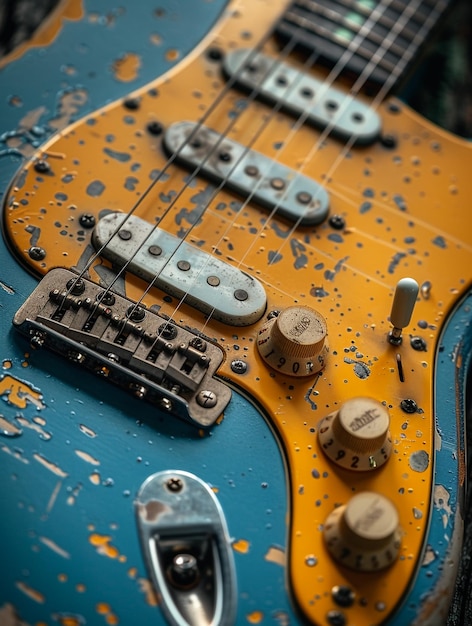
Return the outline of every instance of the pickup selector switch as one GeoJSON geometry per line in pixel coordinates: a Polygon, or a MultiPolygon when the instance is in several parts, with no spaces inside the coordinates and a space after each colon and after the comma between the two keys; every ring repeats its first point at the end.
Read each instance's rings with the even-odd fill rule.
{"type": "Polygon", "coordinates": [[[323,532],[326,545],[331,556],[339,563],[357,571],[372,572],[383,569],[393,564],[398,556],[401,544],[401,533],[398,513],[392,502],[382,495],[372,492],[362,492],[352,497],[347,504],[335,508],[328,517],[325,523],[323,532]]]}
{"type": "Polygon", "coordinates": [[[327,329],[326,322],[322,315],[309,307],[303,306],[293,306],[287,308],[264,324],[258,334],[257,345],[260,353],[265,362],[277,371],[292,376],[307,376],[315,374],[321,370],[325,365],[327,350],[327,329]]]}
{"type": "Polygon", "coordinates": [[[390,457],[392,445],[389,431],[390,417],[387,408],[375,399],[367,397],[356,397],[345,402],[338,411],[331,413],[322,419],[319,425],[318,435],[320,444],[323,451],[333,462],[344,468],[359,471],[368,471],[381,467],[390,457]]]}

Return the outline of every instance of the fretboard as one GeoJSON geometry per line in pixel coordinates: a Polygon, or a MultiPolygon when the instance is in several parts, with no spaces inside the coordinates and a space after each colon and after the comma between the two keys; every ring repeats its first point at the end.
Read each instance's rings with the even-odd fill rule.
{"type": "Polygon", "coordinates": [[[339,68],[340,72],[365,78],[365,83],[378,88],[387,84],[390,90],[407,70],[451,3],[451,0],[295,0],[289,6],[276,28],[276,34],[284,40],[295,40],[297,47],[316,54],[316,61],[333,66],[340,62],[339,68]]]}

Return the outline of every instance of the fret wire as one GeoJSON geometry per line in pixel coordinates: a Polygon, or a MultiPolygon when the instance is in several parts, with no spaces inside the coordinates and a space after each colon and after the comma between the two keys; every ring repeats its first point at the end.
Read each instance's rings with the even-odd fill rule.
{"type": "MultiPolygon", "coordinates": [[[[286,15],[295,26],[301,27],[325,38],[333,39],[333,32],[322,26],[314,24],[302,16],[296,15],[292,15],[290,11],[286,15]]],[[[354,54],[368,61],[371,59],[373,52],[362,47],[362,45],[357,48],[354,54]]],[[[377,64],[388,72],[393,71],[395,64],[383,59],[377,64]]]]}
{"type": "Polygon", "coordinates": [[[402,73],[409,62],[423,42],[433,27],[437,19],[444,11],[448,4],[448,0],[435,0],[434,5],[431,9],[430,13],[425,20],[408,49],[404,53],[398,64],[393,72],[377,95],[374,101],[373,106],[377,103],[380,103],[390,88],[402,73]]]}
{"type": "MultiPolygon", "coordinates": [[[[439,0],[435,7],[435,10],[432,10],[413,40],[400,58],[394,70],[387,79],[382,87],[379,91],[374,101],[375,103],[381,97],[383,98],[388,90],[388,85],[391,86],[404,70],[409,61],[416,52],[430,30],[429,23],[430,21],[433,25],[442,11],[437,9],[438,4],[443,7],[447,5],[447,0],[439,0]]],[[[379,49],[376,54],[367,65],[357,79],[351,89],[351,93],[357,93],[362,87],[365,82],[364,74],[367,73],[367,78],[370,71],[370,67],[373,63],[375,69],[378,65],[378,54],[383,50],[379,49]]],[[[408,13],[415,10],[408,2],[401,17],[409,19],[408,13]]],[[[400,18],[396,23],[390,35],[398,36],[398,33],[394,34],[393,30],[403,29],[404,25],[401,24],[400,18]]]]}
{"type": "MultiPolygon", "coordinates": [[[[356,4],[356,0],[337,0],[338,4],[342,4],[343,6],[367,17],[369,16],[371,11],[366,7],[356,4]]],[[[297,0],[296,4],[310,11],[315,15],[328,8],[318,4],[315,0],[297,0]]],[[[389,31],[393,27],[397,20],[385,14],[382,14],[379,18],[376,23],[386,27],[389,31]]],[[[405,7],[405,3],[402,3],[401,0],[392,0],[390,7],[395,10],[403,10],[405,7]]],[[[413,30],[406,26],[403,31],[403,32],[412,42],[416,35],[417,30],[413,30]]],[[[424,6],[425,9],[431,10],[431,8],[424,6]]],[[[334,11],[333,9],[329,9],[329,11],[334,11]]],[[[427,14],[422,17],[426,18],[427,14]]]]}
{"type": "MultiPolygon", "coordinates": [[[[332,22],[336,22],[340,25],[347,27],[353,34],[357,34],[361,26],[352,22],[340,13],[326,7],[319,5],[317,8],[318,14],[321,14],[332,22]]],[[[373,43],[381,45],[384,39],[383,35],[372,29],[364,39],[373,43]]],[[[404,47],[396,43],[393,43],[390,49],[391,52],[399,57],[403,53],[404,47]]],[[[384,24],[391,29],[395,22],[394,20],[388,19],[389,24],[384,24]]],[[[326,28],[326,31],[331,34],[331,31],[325,27],[319,27],[322,28],[326,28]]],[[[307,17],[309,23],[313,24],[307,17]]],[[[381,22],[380,18],[377,23],[381,22]]],[[[367,54],[371,55],[372,51],[367,54]]],[[[298,4],[302,4],[300,1],[298,4]]]]}

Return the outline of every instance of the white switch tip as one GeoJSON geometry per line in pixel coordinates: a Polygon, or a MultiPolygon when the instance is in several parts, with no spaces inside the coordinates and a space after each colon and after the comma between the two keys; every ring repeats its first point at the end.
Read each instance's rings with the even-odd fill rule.
{"type": "Polygon", "coordinates": [[[390,320],[393,326],[398,329],[402,329],[409,325],[420,287],[415,279],[407,277],[401,279],[397,284],[395,291],[390,317],[390,320]]]}

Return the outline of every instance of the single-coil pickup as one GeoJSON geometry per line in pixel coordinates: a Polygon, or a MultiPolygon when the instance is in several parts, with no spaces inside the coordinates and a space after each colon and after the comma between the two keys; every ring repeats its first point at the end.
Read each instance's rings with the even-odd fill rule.
{"type": "Polygon", "coordinates": [[[126,266],[126,270],[185,302],[227,324],[238,326],[249,325],[259,320],[266,308],[266,296],[264,288],[260,282],[239,269],[199,248],[133,215],[127,216],[121,213],[109,213],[98,222],[93,235],[93,243],[103,256],[118,266],[126,266]]]}
{"type": "Polygon", "coordinates": [[[225,58],[224,65],[225,73],[234,80],[239,87],[251,91],[256,90],[257,97],[271,104],[278,103],[289,114],[309,124],[322,129],[328,128],[331,133],[345,141],[352,140],[361,144],[370,144],[380,135],[381,123],[379,115],[358,97],[334,88],[329,82],[318,80],[309,74],[298,70],[283,62],[275,62],[270,56],[247,49],[240,49],[229,53],[225,58]]]}
{"type": "Polygon", "coordinates": [[[176,160],[192,171],[197,169],[204,176],[236,192],[243,197],[294,223],[305,225],[315,225],[320,223],[326,218],[329,208],[329,197],[325,189],[314,180],[263,154],[247,147],[204,126],[189,122],[178,122],[169,127],[165,135],[165,146],[169,153],[175,155],[176,160]]]}

